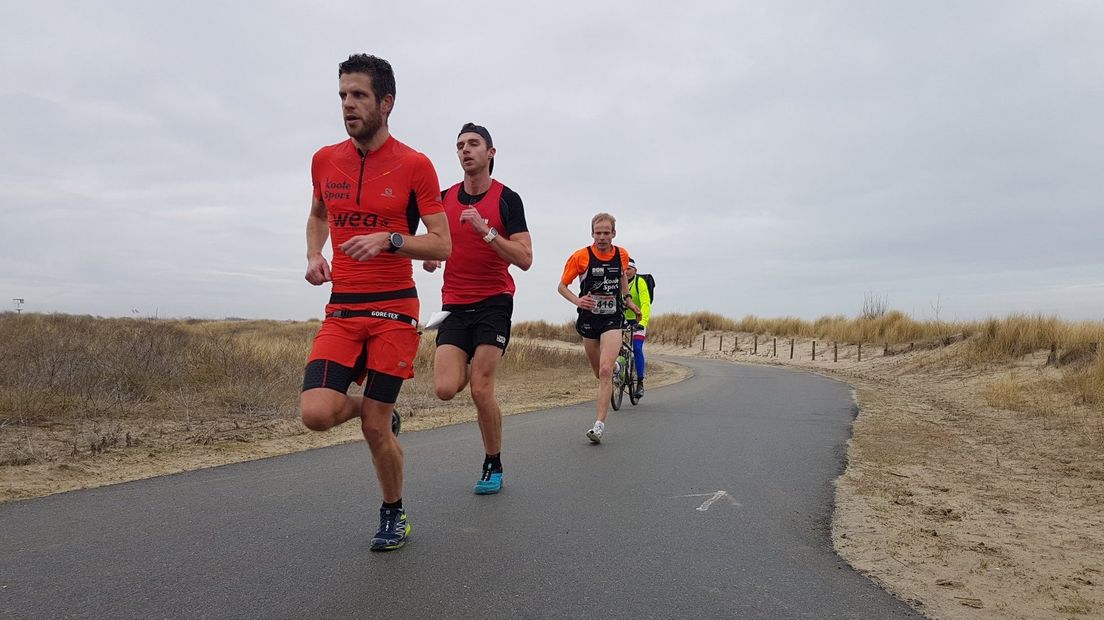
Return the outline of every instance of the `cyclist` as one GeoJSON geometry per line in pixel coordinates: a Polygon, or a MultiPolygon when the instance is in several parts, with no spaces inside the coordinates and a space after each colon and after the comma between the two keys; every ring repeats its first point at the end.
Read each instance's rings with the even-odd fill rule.
{"type": "Polygon", "coordinates": [[[626,271],[628,279],[628,291],[634,304],[640,309],[639,314],[628,307],[623,314],[633,327],[633,335],[632,339],[635,365],[637,373],[637,383],[635,387],[638,399],[643,396],[644,389],[645,365],[644,344],[646,336],[646,329],[651,315],[651,303],[650,294],[646,283],[642,282],[643,278],[638,278],[635,259],[630,258],[626,271]]]}
{"type": "Polygon", "coordinates": [[[594,243],[573,253],[567,261],[557,291],[566,299],[576,306],[578,315],[576,329],[583,339],[585,353],[597,379],[596,421],[586,435],[591,442],[600,444],[605,428],[605,424],[613,388],[612,379],[616,357],[620,348],[623,302],[636,311],[640,311],[627,293],[626,269],[630,258],[626,250],[613,245],[612,240],[616,236],[615,217],[607,213],[599,213],[592,218],[591,230],[594,243]],[[573,281],[581,277],[579,294],[573,293],[568,287],[573,281]]]}

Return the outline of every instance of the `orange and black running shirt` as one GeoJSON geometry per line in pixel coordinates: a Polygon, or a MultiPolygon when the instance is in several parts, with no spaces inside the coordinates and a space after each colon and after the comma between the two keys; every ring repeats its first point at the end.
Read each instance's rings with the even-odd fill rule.
{"type": "Polygon", "coordinates": [[[577,278],[581,277],[579,297],[589,293],[595,300],[597,304],[592,314],[616,314],[620,309],[621,277],[627,268],[630,257],[626,250],[613,245],[608,253],[600,253],[596,246],[592,245],[581,249],[573,253],[566,263],[560,282],[568,287],[577,278]],[[621,260],[616,261],[618,254],[621,260]]]}
{"type": "Polygon", "coordinates": [[[438,177],[428,157],[390,136],[378,150],[362,155],[351,139],[319,149],[311,162],[314,197],[322,200],[327,210],[333,255],[332,266],[333,293],[373,293],[409,289],[415,286],[411,259],[385,252],[366,261],[355,261],[339,249],[342,244],[355,236],[379,232],[415,234],[421,217],[443,212],[438,177]]]}

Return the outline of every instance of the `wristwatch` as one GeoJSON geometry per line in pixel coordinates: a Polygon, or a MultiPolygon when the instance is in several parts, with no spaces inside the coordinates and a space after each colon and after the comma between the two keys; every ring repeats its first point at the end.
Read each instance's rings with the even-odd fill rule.
{"type": "Polygon", "coordinates": [[[488,232],[483,238],[484,242],[490,243],[496,238],[498,237],[498,233],[496,229],[492,227],[488,232]]]}
{"type": "Polygon", "coordinates": [[[395,253],[404,246],[404,239],[402,235],[398,232],[394,232],[390,234],[389,243],[389,247],[387,251],[391,253],[395,253]]]}

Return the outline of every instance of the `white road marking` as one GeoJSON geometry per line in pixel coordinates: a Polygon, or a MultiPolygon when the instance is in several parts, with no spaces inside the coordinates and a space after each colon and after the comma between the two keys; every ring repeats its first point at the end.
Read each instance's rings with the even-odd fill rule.
{"type": "Polygon", "coordinates": [[[710,497],[700,505],[696,510],[699,511],[707,511],[712,504],[723,497],[727,498],[732,505],[737,506],[743,506],[724,490],[720,490],[710,493],[684,495],[678,497],[710,497]]]}

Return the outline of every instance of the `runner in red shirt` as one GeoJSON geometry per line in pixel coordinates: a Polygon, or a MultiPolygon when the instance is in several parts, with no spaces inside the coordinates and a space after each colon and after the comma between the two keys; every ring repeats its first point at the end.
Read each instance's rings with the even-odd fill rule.
{"type": "Polygon", "coordinates": [[[394,404],[404,380],[412,377],[419,339],[417,329],[419,308],[410,259],[444,259],[452,249],[447,222],[441,206],[437,176],[427,157],[393,138],[386,123],[395,101],[395,77],[388,61],[359,53],[339,65],[339,92],[348,140],[319,150],[311,162],[314,194],[307,226],[307,281],[316,286],[332,280],[332,292],[325,319],[315,339],[304,374],[301,410],[303,424],[320,432],[359,417],[383,495],[379,530],[370,542],[372,551],[395,550],[405,544],[410,530],[402,504],[403,456],[400,444],[390,430],[394,404]],[[346,395],[351,382],[364,385],[364,397],[346,395]],[[328,236],[332,241],[333,267],[322,254],[328,236]],[[419,221],[426,225],[426,234],[416,235],[419,221]]]}
{"type": "Polygon", "coordinates": [[[584,349],[598,382],[596,408],[596,422],[586,435],[594,443],[601,443],[613,387],[612,380],[614,367],[621,340],[622,311],[627,306],[639,313],[639,309],[627,294],[627,281],[626,272],[630,259],[627,251],[611,243],[616,234],[615,218],[607,213],[599,213],[592,218],[592,236],[594,243],[573,253],[566,263],[557,291],[577,307],[578,317],[575,328],[583,338],[584,349]],[[580,290],[577,295],[568,288],[576,278],[580,278],[580,290]]]}
{"type": "MultiPolygon", "coordinates": [[[[457,154],[464,172],[464,180],[443,192],[443,199],[454,251],[445,264],[442,293],[443,309],[450,313],[439,327],[435,360],[435,382],[437,397],[449,401],[470,382],[485,453],[481,475],[474,488],[476,494],[498,493],[502,486],[501,444],[502,440],[501,412],[494,393],[494,377],[497,365],[509,342],[515,285],[508,268],[513,265],[527,271],[532,263],[532,245],[520,196],[490,176],[496,152],[489,131],[484,127],[467,122],[461,129],[457,139],[457,154]]],[[[431,273],[439,267],[439,261],[425,261],[422,266],[431,273]]]]}

